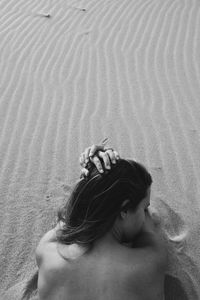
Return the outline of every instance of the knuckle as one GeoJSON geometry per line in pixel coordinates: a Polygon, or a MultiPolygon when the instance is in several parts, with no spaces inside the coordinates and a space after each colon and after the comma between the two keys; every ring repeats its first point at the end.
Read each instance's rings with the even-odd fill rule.
{"type": "Polygon", "coordinates": [[[93,158],[93,162],[96,164],[100,162],[97,156],[94,156],[93,158]]]}
{"type": "Polygon", "coordinates": [[[105,153],[103,151],[99,150],[98,152],[98,156],[103,159],[105,153]]]}

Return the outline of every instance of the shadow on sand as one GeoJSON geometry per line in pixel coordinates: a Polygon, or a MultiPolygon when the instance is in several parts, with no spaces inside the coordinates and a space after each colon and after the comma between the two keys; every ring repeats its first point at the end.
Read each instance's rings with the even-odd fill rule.
{"type": "Polygon", "coordinates": [[[179,279],[170,275],[166,275],[165,278],[164,290],[165,292],[165,300],[189,300],[189,299],[182,285],[182,284],[179,279]]]}

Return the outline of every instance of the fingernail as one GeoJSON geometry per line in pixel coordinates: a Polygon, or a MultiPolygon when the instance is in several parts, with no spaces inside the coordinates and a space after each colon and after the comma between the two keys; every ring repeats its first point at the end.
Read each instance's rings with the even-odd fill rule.
{"type": "Polygon", "coordinates": [[[100,169],[99,172],[102,173],[104,172],[103,169],[100,169]]]}
{"type": "Polygon", "coordinates": [[[106,167],[107,169],[111,169],[110,165],[107,165],[106,167]]]}

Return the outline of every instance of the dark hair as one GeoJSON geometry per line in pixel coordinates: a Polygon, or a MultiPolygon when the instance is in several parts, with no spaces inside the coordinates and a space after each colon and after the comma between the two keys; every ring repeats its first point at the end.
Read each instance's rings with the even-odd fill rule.
{"type": "Polygon", "coordinates": [[[107,233],[113,225],[116,218],[121,210],[121,206],[124,200],[129,199],[129,200],[125,208],[134,211],[142,199],[146,197],[148,187],[152,184],[152,180],[151,176],[143,165],[132,160],[119,159],[116,164],[112,165],[111,170],[104,169],[104,173],[99,173],[94,164],[90,163],[88,164],[89,173],[88,177],[80,180],[74,188],[66,204],[58,210],[57,215],[58,222],[61,221],[64,223],[64,227],[57,230],[57,239],[60,243],[67,244],[72,244],[74,243],[83,245],[92,246],[95,241],[107,233]]]}

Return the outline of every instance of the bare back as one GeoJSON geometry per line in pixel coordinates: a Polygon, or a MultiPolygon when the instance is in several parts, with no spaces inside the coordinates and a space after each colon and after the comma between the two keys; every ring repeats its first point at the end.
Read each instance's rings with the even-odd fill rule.
{"type": "Polygon", "coordinates": [[[76,246],[61,245],[55,242],[44,242],[41,247],[43,255],[40,260],[39,268],[38,291],[39,289],[40,300],[103,300],[107,299],[112,300],[119,300],[124,299],[129,300],[164,300],[164,294],[163,289],[164,287],[164,279],[166,263],[166,256],[162,246],[158,245],[158,247],[130,248],[120,244],[114,247],[109,246],[103,247],[95,247],[90,251],[85,253],[81,253],[76,246]],[[60,252],[66,259],[65,259],[58,253],[60,252]]]}

